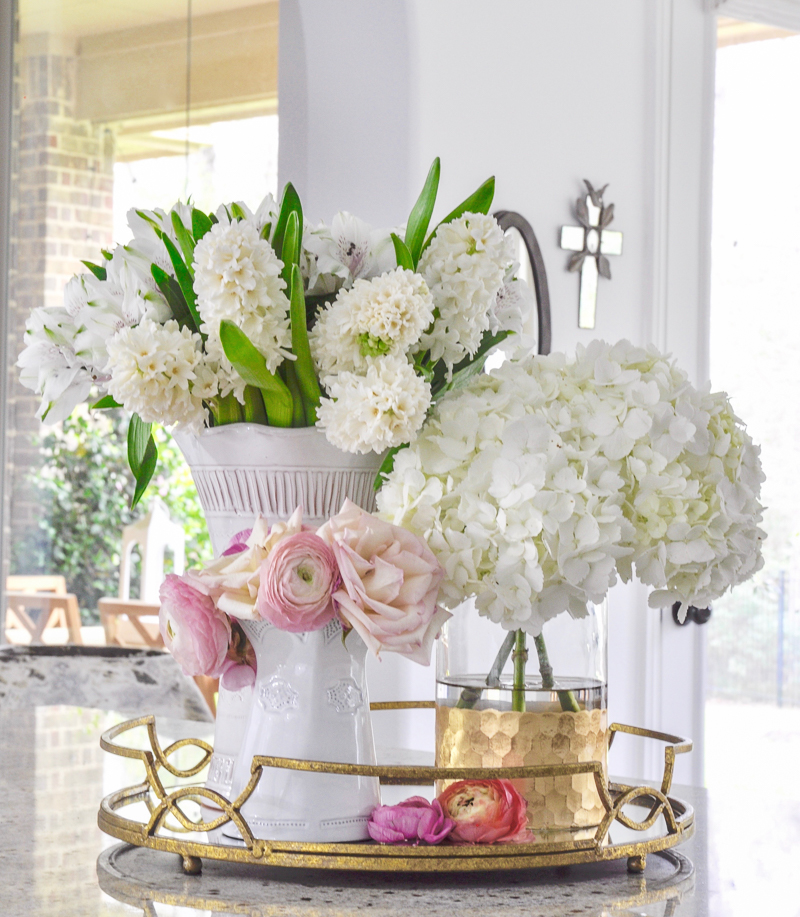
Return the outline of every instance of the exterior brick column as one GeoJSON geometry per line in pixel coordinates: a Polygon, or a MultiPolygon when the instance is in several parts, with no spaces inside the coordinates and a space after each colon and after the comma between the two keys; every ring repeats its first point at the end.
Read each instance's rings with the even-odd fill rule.
{"type": "Polygon", "coordinates": [[[63,288],[72,274],[82,270],[81,259],[98,261],[100,249],[111,244],[112,225],[114,137],[108,129],[74,118],[76,98],[76,59],[73,50],[47,34],[28,37],[18,47],[19,130],[16,171],[14,176],[17,213],[12,225],[9,329],[10,373],[9,396],[9,485],[11,490],[9,520],[12,572],[27,573],[23,561],[14,562],[14,549],[36,532],[39,513],[28,480],[40,463],[36,439],[44,429],[35,417],[39,399],[17,382],[18,371],[13,365],[22,346],[25,322],[32,309],[45,305],[61,305],[63,288]]]}

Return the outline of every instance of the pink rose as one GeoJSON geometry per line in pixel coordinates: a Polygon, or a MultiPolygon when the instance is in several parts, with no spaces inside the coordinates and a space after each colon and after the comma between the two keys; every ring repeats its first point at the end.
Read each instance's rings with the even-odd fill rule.
{"type": "Polygon", "coordinates": [[[400,653],[423,665],[429,665],[432,643],[450,614],[436,605],[440,583],[445,571],[423,541],[411,532],[378,519],[346,499],[341,511],[319,530],[319,535],[333,547],[343,584],[333,595],[341,617],[358,632],[367,645],[377,654],[382,650],[400,653]]]}
{"type": "Polygon", "coordinates": [[[438,798],[445,815],[453,819],[455,826],[450,836],[452,842],[458,844],[496,843],[523,843],[533,841],[533,835],[527,828],[527,802],[508,779],[468,780],[454,782],[438,798]]]}
{"type": "Polygon", "coordinates": [[[417,845],[420,840],[428,844],[438,844],[448,836],[454,826],[453,820],[445,816],[437,798],[432,803],[421,797],[414,796],[395,806],[379,806],[374,809],[367,825],[369,833],[373,840],[385,844],[405,843],[410,841],[417,845]]]}
{"type": "Polygon", "coordinates": [[[226,615],[217,609],[211,597],[191,585],[184,579],[174,574],[168,574],[160,589],[161,606],[159,616],[159,628],[165,644],[186,675],[190,676],[201,675],[218,676],[224,668],[231,635],[230,623],[226,615]]]}
{"type": "Polygon", "coordinates": [[[259,589],[256,607],[260,616],[282,630],[299,633],[321,629],[335,616],[332,593],[339,581],[339,575],[333,551],[316,533],[301,530],[280,540],[261,564],[259,589]]]}

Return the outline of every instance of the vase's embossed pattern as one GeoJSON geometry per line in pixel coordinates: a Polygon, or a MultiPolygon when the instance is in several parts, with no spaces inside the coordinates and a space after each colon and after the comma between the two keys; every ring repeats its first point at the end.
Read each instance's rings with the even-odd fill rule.
{"type": "Polygon", "coordinates": [[[323,636],[326,644],[329,644],[333,640],[339,638],[340,640],[343,629],[340,621],[334,618],[326,624],[323,630],[323,636]]]}
{"type": "Polygon", "coordinates": [[[230,785],[232,777],[233,769],[235,760],[234,756],[217,754],[213,754],[209,765],[209,769],[207,781],[208,784],[230,785]]]}
{"type": "Polygon", "coordinates": [[[265,709],[278,712],[298,707],[298,692],[284,679],[276,676],[260,686],[258,694],[259,702],[265,709]]]}
{"type": "Polygon", "coordinates": [[[211,514],[233,510],[245,516],[252,516],[256,511],[270,517],[288,518],[298,506],[302,506],[306,517],[327,518],[331,505],[338,510],[347,498],[369,511],[375,509],[374,471],[301,468],[264,468],[247,466],[238,468],[193,468],[192,473],[204,511],[211,514]]]}
{"type": "Polygon", "coordinates": [[[338,713],[351,713],[363,706],[364,700],[363,694],[353,679],[348,678],[340,681],[335,685],[327,690],[327,700],[330,705],[334,706],[338,713]]]}
{"type": "MultiPolygon", "coordinates": [[[[607,711],[599,709],[574,712],[520,712],[438,706],[436,712],[437,766],[487,767],[560,764],[594,761],[605,763],[607,750],[607,711]]],[[[533,830],[597,826],[605,813],[591,773],[572,776],[546,777],[515,782],[528,801],[528,823],[533,830]]]]}

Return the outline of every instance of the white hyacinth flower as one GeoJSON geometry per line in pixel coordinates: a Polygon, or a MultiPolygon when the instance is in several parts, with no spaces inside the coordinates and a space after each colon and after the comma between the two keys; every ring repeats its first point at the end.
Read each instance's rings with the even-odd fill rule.
{"type": "Polygon", "coordinates": [[[330,387],[330,398],[323,398],[318,411],[318,425],[332,444],[344,451],[364,454],[371,451],[380,452],[413,440],[424,421],[431,399],[430,385],[414,373],[413,368],[403,356],[388,356],[372,359],[364,376],[346,372],[334,377],[330,387]]]}
{"type": "Polygon", "coordinates": [[[146,318],[135,327],[121,329],[108,343],[108,392],[129,411],[137,413],[144,422],[159,423],[169,426],[178,425],[197,433],[204,427],[207,413],[202,401],[216,394],[215,384],[202,360],[202,338],[171,319],[162,325],[146,318]]]}

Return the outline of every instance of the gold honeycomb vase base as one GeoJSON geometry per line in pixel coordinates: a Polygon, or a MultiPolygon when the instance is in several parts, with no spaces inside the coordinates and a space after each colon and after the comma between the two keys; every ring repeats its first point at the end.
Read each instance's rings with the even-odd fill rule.
{"type": "MultiPolygon", "coordinates": [[[[474,767],[503,768],[533,765],[560,765],[595,761],[600,763],[604,776],[607,772],[608,725],[606,709],[572,711],[550,710],[521,712],[463,708],[436,705],[436,764],[440,767],[474,767]]],[[[571,774],[513,781],[528,803],[528,824],[534,831],[561,833],[567,830],[594,827],[601,823],[606,811],[591,773],[571,774]]]]}

